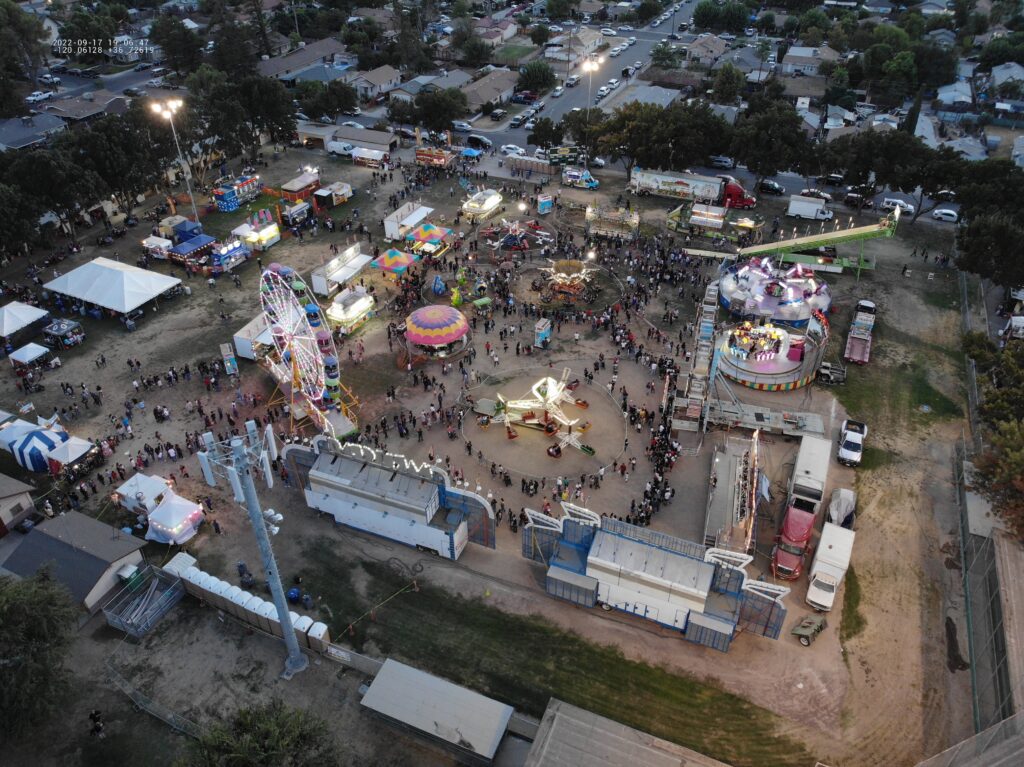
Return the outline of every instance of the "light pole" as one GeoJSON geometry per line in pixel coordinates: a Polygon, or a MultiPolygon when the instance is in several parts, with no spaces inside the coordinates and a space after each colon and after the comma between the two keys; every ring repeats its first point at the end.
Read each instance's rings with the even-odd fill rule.
{"type": "Polygon", "coordinates": [[[589,161],[592,148],[590,144],[590,111],[593,107],[592,100],[592,84],[593,74],[600,66],[604,61],[604,57],[592,57],[583,63],[582,70],[588,73],[588,98],[585,116],[585,129],[586,135],[587,157],[585,167],[589,168],[589,161]]]}
{"type": "Polygon", "coordinates": [[[171,99],[163,102],[156,101],[151,104],[152,111],[167,120],[171,127],[180,166],[184,176],[195,222],[199,224],[199,217],[190,181],[191,174],[183,157],[174,122],[174,115],[183,105],[183,101],[179,99],[171,99]]]}

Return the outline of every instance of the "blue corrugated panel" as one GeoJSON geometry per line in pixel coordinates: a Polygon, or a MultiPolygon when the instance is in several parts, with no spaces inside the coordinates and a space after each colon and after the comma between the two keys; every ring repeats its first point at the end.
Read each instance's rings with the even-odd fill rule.
{"type": "Polygon", "coordinates": [[[580,574],[584,573],[586,569],[586,560],[589,547],[584,548],[570,544],[563,539],[558,545],[551,563],[553,565],[580,574]]]}
{"type": "Polygon", "coordinates": [[[778,639],[787,613],[786,607],[775,600],[753,593],[745,592],[740,606],[738,624],[744,631],[771,639],[778,639]]]}
{"type": "Polygon", "coordinates": [[[569,544],[582,547],[588,549],[592,543],[598,528],[593,525],[584,524],[572,519],[568,519],[563,522],[563,534],[562,539],[569,544]]]}
{"type": "Polygon", "coordinates": [[[522,555],[528,559],[548,564],[554,555],[559,538],[559,534],[555,531],[528,525],[522,528],[522,555]]]}
{"type": "Polygon", "coordinates": [[[721,652],[727,652],[731,643],[731,635],[714,630],[710,628],[699,626],[691,623],[687,628],[684,638],[693,643],[711,648],[721,652]]]}
{"type": "Polygon", "coordinates": [[[742,588],[744,577],[743,573],[734,568],[726,567],[720,565],[716,565],[715,572],[711,587],[716,593],[738,595],[742,588]]]}
{"type": "Polygon", "coordinates": [[[629,524],[623,521],[605,518],[602,521],[602,529],[625,538],[641,542],[693,558],[703,560],[706,549],[703,545],[674,536],[629,524]]]}
{"type": "Polygon", "coordinates": [[[592,607],[596,606],[597,588],[597,583],[594,579],[580,576],[557,567],[550,567],[545,582],[546,594],[585,607],[592,607]]]}

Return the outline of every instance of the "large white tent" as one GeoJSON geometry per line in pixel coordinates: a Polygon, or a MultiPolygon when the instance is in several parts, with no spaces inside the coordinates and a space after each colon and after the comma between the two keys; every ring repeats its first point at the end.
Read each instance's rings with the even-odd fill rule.
{"type": "Polygon", "coordinates": [[[65,466],[72,465],[94,449],[94,445],[89,441],[72,435],[66,440],[49,451],[48,458],[52,471],[56,473],[65,466]]]}
{"type": "Polygon", "coordinates": [[[13,301],[0,308],[0,337],[5,337],[13,334],[33,323],[47,316],[50,312],[19,301],[13,301]]]}
{"type": "Polygon", "coordinates": [[[202,505],[167,491],[159,504],[149,515],[149,525],[145,536],[147,540],[171,544],[182,544],[194,537],[203,519],[202,505]]]}
{"type": "Polygon", "coordinates": [[[135,309],[181,283],[181,279],[100,257],[44,285],[47,290],[69,296],[114,311],[126,313],[135,309]]]}
{"type": "Polygon", "coordinates": [[[148,513],[154,510],[168,490],[168,483],[164,478],[140,473],[137,473],[117,488],[116,492],[120,499],[120,504],[128,510],[140,513],[148,513]]]}

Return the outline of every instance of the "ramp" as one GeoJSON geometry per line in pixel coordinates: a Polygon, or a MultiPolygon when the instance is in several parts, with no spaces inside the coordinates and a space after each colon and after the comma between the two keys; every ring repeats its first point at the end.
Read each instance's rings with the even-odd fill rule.
{"type": "MultiPolygon", "coordinates": [[[[805,263],[811,267],[822,262],[819,256],[794,256],[795,251],[807,250],[814,248],[868,240],[881,237],[892,237],[895,233],[900,216],[898,208],[875,224],[832,230],[770,243],[766,243],[740,248],[738,252],[738,258],[748,258],[757,256],[776,255],[786,256],[781,260],[796,263],[805,263]]],[[[873,268],[872,264],[865,264],[862,255],[859,259],[841,258],[831,259],[831,264],[846,268],[873,268]]]]}

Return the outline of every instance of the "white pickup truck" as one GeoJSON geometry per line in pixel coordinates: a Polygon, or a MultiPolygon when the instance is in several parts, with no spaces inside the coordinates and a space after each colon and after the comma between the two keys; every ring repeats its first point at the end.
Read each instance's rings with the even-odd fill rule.
{"type": "Polygon", "coordinates": [[[837,456],[838,461],[847,466],[855,467],[861,464],[864,445],[868,432],[867,424],[848,419],[843,422],[840,432],[837,456]]]}

